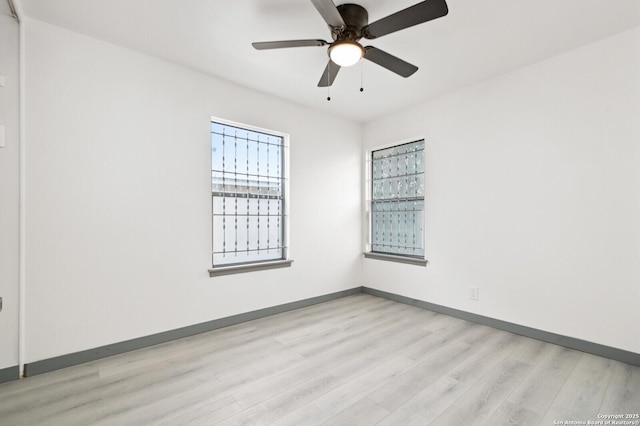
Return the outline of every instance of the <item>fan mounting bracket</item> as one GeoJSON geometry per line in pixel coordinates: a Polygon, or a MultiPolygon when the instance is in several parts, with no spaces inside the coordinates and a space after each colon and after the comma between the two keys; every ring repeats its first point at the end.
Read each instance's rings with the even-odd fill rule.
{"type": "Polygon", "coordinates": [[[366,9],[360,5],[349,3],[336,6],[345,23],[345,28],[334,28],[330,27],[332,37],[334,41],[340,41],[347,40],[356,42],[363,37],[362,30],[368,23],[368,13],[366,9]]]}

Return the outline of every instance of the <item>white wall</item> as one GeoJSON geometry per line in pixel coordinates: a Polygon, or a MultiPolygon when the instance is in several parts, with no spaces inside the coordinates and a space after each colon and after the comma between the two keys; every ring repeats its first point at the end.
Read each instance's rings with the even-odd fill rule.
{"type": "Polygon", "coordinates": [[[507,321],[640,353],[637,326],[640,320],[640,124],[640,27],[511,73],[463,89],[395,115],[364,125],[365,149],[415,136],[426,137],[426,250],[429,263],[426,268],[367,259],[364,263],[364,284],[374,288],[507,321]],[[468,286],[480,287],[480,301],[470,301],[468,286]]]}
{"type": "MultiPolygon", "coordinates": [[[[639,28],[452,94],[364,126],[365,149],[419,135],[427,139],[427,207],[426,248],[430,263],[426,268],[373,260],[361,261],[361,234],[362,132],[359,126],[162,61],[33,20],[26,19],[26,363],[362,285],[640,353],[640,344],[633,329],[640,319],[637,303],[640,299],[640,171],[640,91],[639,28]],[[213,115],[291,134],[291,239],[293,267],[210,279],[210,145],[208,119],[213,115]],[[480,302],[468,301],[468,286],[480,286],[480,302]]],[[[17,363],[2,349],[0,367],[17,363]]]]}
{"type": "Polygon", "coordinates": [[[26,220],[26,363],[275,305],[339,291],[361,285],[360,226],[353,226],[360,221],[361,126],[328,116],[199,73],[34,20],[26,20],[26,147],[27,155],[26,188],[27,205],[26,220]],[[291,170],[291,251],[294,264],[289,268],[210,278],[207,271],[210,266],[211,236],[209,119],[212,115],[290,134],[291,170]]]}
{"type": "Polygon", "coordinates": [[[6,147],[0,149],[0,295],[3,299],[3,308],[0,314],[0,369],[18,366],[19,292],[19,192],[20,156],[19,133],[19,23],[9,15],[7,5],[3,3],[0,7],[0,75],[4,75],[6,82],[5,87],[0,87],[0,125],[4,125],[6,136],[6,147]]]}

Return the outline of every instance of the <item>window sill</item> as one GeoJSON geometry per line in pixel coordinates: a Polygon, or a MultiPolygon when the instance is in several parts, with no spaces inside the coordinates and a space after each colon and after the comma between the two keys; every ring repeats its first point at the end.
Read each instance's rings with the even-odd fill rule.
{"type": "Polygon", "coordinates": [[[237,265],[216,267],[209,270],[209,276],[211,277],[250,272],[262,270],[290,267],[294,260],[275,260],[277,261],[272,261],[248,264],[237,265]]]}
{"type": "Polygon", "coordinates": [[[421,259],[415,258],[396,255],[385,254],[379,253],[365,252],[363,254],[365,258],[403,263],[415,265],[420,266],[426,266],[428,262],[426,259],[421,259]]]}

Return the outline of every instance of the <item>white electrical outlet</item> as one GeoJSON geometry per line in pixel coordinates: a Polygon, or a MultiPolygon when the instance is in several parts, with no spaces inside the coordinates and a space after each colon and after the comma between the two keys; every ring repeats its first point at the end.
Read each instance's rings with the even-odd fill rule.
{"type": "Polygon", "coordinates": [[[478,301],[479,299],[479,287],[469,287],[469,299],[471,300],[478,301]]]}

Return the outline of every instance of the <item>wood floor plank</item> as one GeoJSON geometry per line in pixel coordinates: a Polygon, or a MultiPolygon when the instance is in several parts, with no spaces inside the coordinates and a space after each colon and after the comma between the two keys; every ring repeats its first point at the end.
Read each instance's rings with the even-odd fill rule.
{"type": "Polygon", "coordinates": [[[139,424],[156,424],[174,413],[183,411],[185,406],[197,408],[207,405],[209,410],[220,410],[226,408],[232,408],[235,403],[234,398],[222,397],[212,400],[206,396],[215,394],[220,388],[220,384],[206,376],[192,377],[167,383],[160,388],[155,388],[149,391],[143,391],[132,394],[113,395],[100,401],[99,406],[89,405],[83,410],[76,410],[69,416],[65,413],[61,414],[69,423],[82,424],[98,424],[121,425],[134,424],[133,419],[139,424]]]}
{"type": "Polygon", "coordinates": [[[521,341],[517,348],[513,352],[510,356],[512,358],[532,365],[536,365],[543,361],[547,358],[553,356],[553,350],[556,346],[545,342],[525,337],[521,337],[521,341]]]}
{"type": "Polygon", "coordinates": [[[541,419],[549,408],[564,385],[569,376],[582,356],[581,352],[565,348],[550,346],[554,349],[551,357],[538,364],[531,373],[508,398],[509,402],[516,406],[524,408],[537,414],[541,419]]]}
{"type": "Polygon", "coordinates": [[[266,376],[298,364],[306,363],[308,361],[296,353],[285,349],[276,352],[253,357],[250,365],[237,365],[216,373],[216,377],[223,383],[228,383],[230,384],[242,382],[249,378],[255,377],[259,375],[266,376]]]}
{"type": "Polygon", "coordinates": [[[383,419],[376,425],[383,426],[412,425],[420,426],[429,424],[457,401],[471,386],[471,384],[460,382],[445,375],[439,379],[399,407],[383,419]]]}
{"type": "Polygon", "coordinates": [[[187,403],[161,418],[157,420],[157,423],[152,423],[162,426],[189,425],[212,425],[229,418],[243,410],[231,396],[220,398],[214,396],[202,399],[199,398],[187,403]]]}
{"type": "Polygon", "coordinates": [[[328,391],[337,387],[335,385],[344,381],[329,374],[323,374],[325,375],[315,376],[311,380],[290,388],[245,410],[230,418],[224,420],[224,425],[263,424],[269,424],[278,420],[299,408],[302,407],[328,392],[328,391]]]}
{"type": "Polygon", "coordinates": [[[376,423],[387,415],[388,411],[367,398],[363,398],[358,401],[322,424],[322,426],[349,426],[361,424],[362,425],[372,425],[376,423]]]}
{"type": "Polygon", "coordinates": [[[453,326],[457,324],[466,323],[464,320],[457,318],[441,314],[435,314],[424,322],[417,326],[422,330],[430,333],[434,333],[453,326]]]}
{"type": "MultiPolygon", "coordinates": [[[[398,352],[398,348],[405,348],[404,351],[408,351],[416,344],[421,342],[416,342],[410,326],[398,333],[384,334],[370,337],[381,344],[374,348],[370,345],[368,351],[359,351],[358,356],[354,358],[350,353],[332,353],[323,358],[313,358],[296,372],[285,371],[277,377],[243,388],[233,396],[244,405],[256,404],[260,398],[270,398],[277,394],[277,398],[291,398],[289,390],[292,381],[299,381],[300,377],[317,375],[319,371],[328,371],[336,377],[341,378],[333,383],[327,383],[327,391],[363,374],[386,361],[398,352]],[[303,367],[307,367],[308,371],[303,371],[303,367]],[[378,339],[381,335],[385,339],[378,339]]],[[[235,417],[245,419],[245,421],[260,419],[259,423],[265,420],[263,411],[267,408],[265,404],[261,407],[255,407],[247,412],[235,417]]]]}
{"type": "Polygon", "coordinates": [[[354,351],[344,351],[330,352],[325,356],[312,358],[306,363],[283,371],[265,380],[248,384],[240,387],[232,395],[246,408],[258,403],[260,399],[268,399],[291,388],[291,382],[299,382],[309,376],[321,372],[328,371],[340,377],[340,381],[335,383],[336,386],[343,382],[355,377],[375,365],[391,357],[398,351],[398,347],[411,347],[415,340],[411,327],[404,327],[401,323],[394,326],[390,331],[380,327],[377,334],[371,335],[362,340],[354,339],[356,357],[352,356],[354,351]],[[369,350],[362,350],[364,344],[369,350]],[[375,345],[370,344],[375,341],[375,345]],[[401,331],[397,332],[398,327],[401,331]]]}
{"type": "Polygon", "coordinates": [[[51,399],[51,389],[57,389],[60,395],[66,395],[95,385],[99,380],[98,372],[96,368],[78,368],[83,366],[79,366],[68,369],[60,370],[38,376],[38,379],[24,379],[6,383],[0,385],[0,414],[6,416],[15,413],[19,413],[30,409],[34,405],[38,406],[48,403],[51,399]]]}
{"type": "Polygon", "coordinates": [[[397,375],[402,373],[412,366],[415,362],[403,356],[392,359],[376,367],[315,399],[278,420],[273,424],[280,425],[318,425],[330,419],[361,399],[371,390],[383,386],[397,375]]]}
{"type": "Polygon", "coordinates": [[[454,367],[448,374],[448,376],[458,381],[466,383],[475,383],[500,363],[504,361],[512,352],[522,344],[525,338],[509,333],[497,333],[488,337],[482,344],[479,351],[470,357],[465,361],[454,367]]]}
{"type": "Polygon", "coordinates": [[[505,400],[494,412],[491,416],[484,424],[487,426],[503,425],[507,426],[534,426],[540,424],[540,416],[537,414],[522,407],[509,402],[505,400]]]}
{"type": "Polygon", "coordinates": [[[636,414],[640,415],[640,368],[614,361],[614,370],[600,409],[600,413],[605,414],[636,414]]]}
{"type": "Polygon", "coordinates": [[[409,306],[396,306],[385,315],[380,316],[376,313],[367,316],[370,320],[362,321],[356,324],[351,324],[343,329],[343,333],[334,339],[315,340],[311,342],[306,342],[298,346],[300,354],[308,358],[327,356],[329,354],[337,355],[352,352],[359,349],[362,350],[367,349],[362,345],[375,345],[379,343],[380,339],[375,337],[382,335],[395,333],[412,326],[415,317],[420,315],[415,309],[409,306]]]}
{"type": "Polygon", "coordinates": [[[555,421],[590,421],[597,420],[597,416],[613,372],[614,361],[596,356],[584,353],[566,381],[543,418],[542,423],[551,424],[555,421]]]}
{"type": "Polygon", "coordinates": [[[449,426],[453,424],[482,425],[487,421],[504,400],[523,379],[531,369],[531,365],[509,358],[499,364],[482,378],[452,406],[439,416],[431,424],[439,426],[449,426]]]}
{"type": "Polygon", "coordinates": [[[460,322],[431,335],[432,339],[427,340],[428,348],[419,352],[419,356],[414,357],[417,351],[413,351],[409,356],[419,361],[415,367],[395,379],[386,386],[369,395],[371,399],[390,411],[394,410],[405,403],[429,385],[481,350],[482,346],[465,343],[465,341],[473,342],[485,338],[494,332],[492,330],[466,322],[460,322]]]}
{"type": "Polygon", "coordinates": [[[284,369],[276,374],[266,377],[262,380],[254,381],[247,385],[238,387],[231,393],[233,397],[240,405],[244,409],[248,409],[264,401],[286,392],[291,389],[294,384],[301,384],[317,379],[324,380],[324,375],[329,375],[327,369],[317,365],[316,363],[306,363],[290,368],[284,369]]]}
{"type": "MultiPolygon", "coordinates": [[[[367,324],[364,320],[364,316],[359,314],[358,307],[362,305],[355,303],[345,307],[344,311],[339,313],[331,312],[331,316],[327,318],[310,317],[307,323],[295,323],[295,327],[292,327],[287,330],[281,328],[276,337],[281,343],[288,344],[308,340],[319,334],[325,334],[326,330],[335,328],[342,330],[347,329],[354,324],[367,324]]],[[[371,307],[367,307],[366,310],[375,307],[373,311],[373,315],[366,315],[366,319],[373,320],[387,316],[394,310],[398,309],[397,305],[390,301],[386,301],[382,303],[378,303],[371,307]]]]}
{"type": "MultiPolygon", "coordinates": [[[[129,380],[126,385],[113,383],[105,386],[98,386],[94,389],[83,393],[59,394],[52,389],[51,401],[20,412],[17,416],[9,414],[8,418],[13,418],[16,424],[38,425],[45,424],[80,425],[104,423],[109,416],[136,408],[141,404],[153,402],[159,394],[164,396],[166,392],[174,392],[194,388],[196,379],[192,376],[183,376],[174,372],[160,380],[156,377],[145,380],[129,380]]],[[[215,382],[215,378],[202,375],[197,380],[208,380],[209,386],[215,382]]],[[[127,415],[133,415],[132,411],[127,415]]]]}
{"type": "Polygon", "coordinates": [[[470,356],[473,350],[472,346],[459,342],[455,342],[434,351],[432,356],[426,358],[405,372],[397,376],[389,383],[375,391],[369,394],[369,398],[390,411],[394,411],[441,377],[444,375],[460,362],[470,356]]]}
{"type": "Polygon", "coordinates": [[[640,368],[590,355],[365,294],[360,294],[266,317],[151,347],[0,385],[0,425],[22,426],[45,425],[199,425],[268,424],[291,425],[453,425],[552,424],[553,420],[596,420],[597,414],[640,413],[640,368]]]}
{"type": "Polygon", "coordinates": [[[199,343],[189,338],[184,338],[156,345],[152,348],[145,348],[101,359],[99,363],[95,363],[97,369],[101,378],[117,375],[126,375],[135,374],[140,371],[145,369],[152,368],[157,364],[166,362],[183,356],[187,351],[194,355],[200,346],[201,348],[206,342],[199,343]]]}
{"type": "Polygon", "coordinates": [[[239,388],[233,395],[243,406],[248,407],[290,389],[292,382],[303,382],[321,374],[328,372],[346,381],[356,377],[379,364],[395,356],[409,354],[418,349],[422,349],[429,336],[421,336],[417,338],[411,327],[407,327],[400,331],[387,334],[378,334],[370,337],[369,340],[377,342],[377,345],[369,345],[366,351],[359,350],[356,356],[348,352],[330,353],[323,357],[315,357],[302,364],[288,368],[264,380],[239,388]]]}
{"type": "Polygon", "coordinates": [[[29,394],[27,398],[5,410],[2,410],[3,415],[11,416],[15,414],[23,416],[28,419],[33,419],[31,424],[37,424],[40,419],[49,418],[67,412],[75,407],[92,405],[99,406],[103,398],[113,395],[121,395],[158,384],[177,376],[184,375],[197,370],[193,365],[186,364],[173,368],[161,369],[152,375],[114,379],[110,378],[98,380],[76,381],[68,383],[60,383],[45,389],[29,394]],[[33,409],[34,405],[37,409],[33,409]]]}

